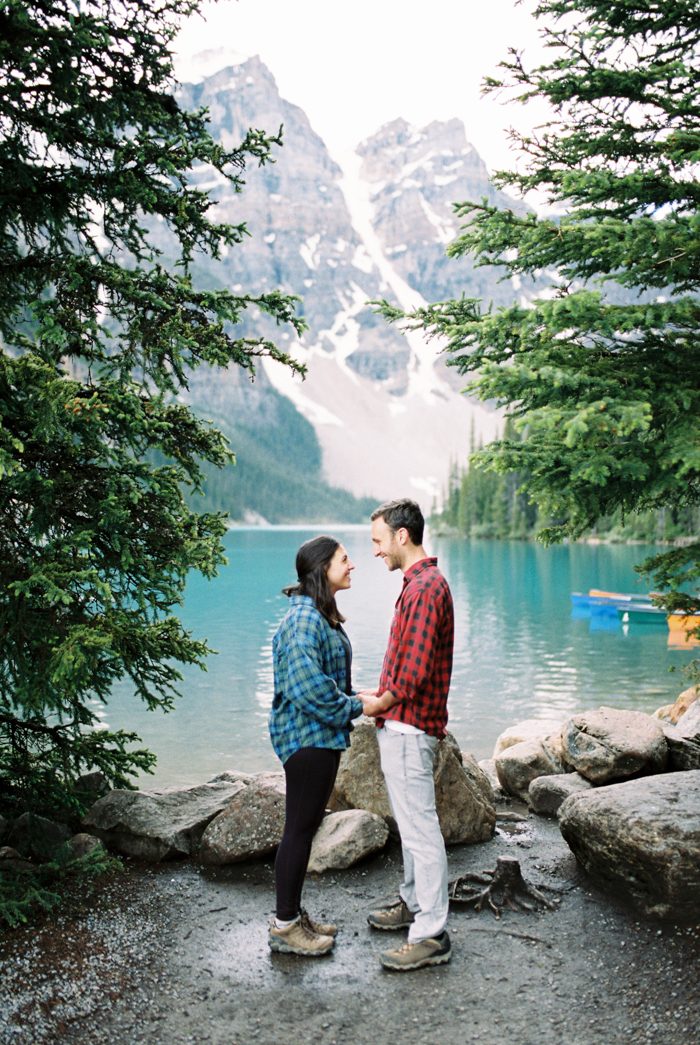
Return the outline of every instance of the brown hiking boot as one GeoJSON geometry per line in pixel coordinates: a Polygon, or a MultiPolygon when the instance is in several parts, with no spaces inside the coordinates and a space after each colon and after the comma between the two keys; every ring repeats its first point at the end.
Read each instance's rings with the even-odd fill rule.
{"type": "Polygon", "coordinates": [[[277,928],[273,922],[269,931],[269,946],[272,951],[283,953],[291,953],[310,956],[318,956],[326,954],[332,950],[335,942],[333,936],[320,935],[308,928],[301,916],[284,928],[277,928]]]}
{"type": "Polygon", "coordinates": [[[306,926],[310,930],[318,935],[323,936],[335,937],[338,932],[338,926],[333,924],[318,923],[313,920],[305,909],[302,909],[300,913],[301,920],[306,926]]]}
{"type": "Polygon", "coordinates": [[[449,963],[451,956],[451,944],[448,932],[444,931],[438,937],[425,939],[414,943],[408,942],[400,948],[385,952],[379,956],[379,961],[385,968],[398,971],[410,971],[425,967],[449,963]]]}
{"type": "Polygon", "coordinates": [[[367,920],[370,926],[377,929],[384,930],[398,930],[410,926],[414,920],[414,915],[408,908],[404,901],[401,899],[394,904],[386,908],[373,912],[368,916],[367,920]]]}

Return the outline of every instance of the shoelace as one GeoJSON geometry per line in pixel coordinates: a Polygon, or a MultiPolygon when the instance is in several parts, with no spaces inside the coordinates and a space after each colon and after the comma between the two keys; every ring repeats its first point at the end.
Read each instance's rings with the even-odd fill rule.
{"type": "Polygon", "coordinates": [[[408,942],[401,947],[397,949],[397,953],[401,954],[404,953],[409,953],[418,944],[414,943],[408,942]]]}
{"type": "Polygon", "coordinates": [[[318,934],[313,931],[310,926],[306,923],[303,917],[300,922],[300,926],[302,931],[304,935],[310,939],[319,939],[318,934]]]}
{"type": "Polygon", "coordinates": [[[313,927],[311,924],[311,921],[306,911],[301,911],[301,923],[307,931],[312,933],[318,935],[317,931],[313,927]]]}
{"type": "Polygon", "coordinates": [[[302,909],[300,913],[301,921],[310,930],[317,935],[324,935],[321,925],[314,923],[306,910],[302,909]]]}

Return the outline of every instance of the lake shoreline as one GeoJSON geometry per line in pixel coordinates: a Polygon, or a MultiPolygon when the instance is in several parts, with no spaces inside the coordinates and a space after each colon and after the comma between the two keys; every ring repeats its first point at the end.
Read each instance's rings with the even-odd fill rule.
{"type": "Polygon", "coordinates": [[[694,980],[688,973],[700,956],[698,932],[642,920],[625,906],[600,893],[583,878],[555,823],[531,816],[522,805],[499,802],[500,814],[517,812],[523,820],[501,821],[491,842],[448,848],[449,877],[491,869],[500,855],[517,856],[528,881],[547,889],[558,901],[554,910],[491,913],[452,908],[449,921],[454,957],[449,965],[402,975],[381,970],[376,954],[405,935],[372,932],[365,922],[368,912],[395,897],[402,867],[399,845],[393,841],[382,855],[345,870],[309,876],[303,900],[313,916],[336,919],[341,928],[333,954],[319,960],[269,953],[266,931],[274,908],[273,860],[210,869],[191,859],[150,868],[127,859],[124,873],[75,896],[70,909],[35,926],[14,931],[0,939],[0,1013],[5,1015],[2,1045],[95,1045],[250,1045],[284,1045],[293,1040],[342,1045],[426,1045],[454,1045],[458,1041],[506,1045],[628,1045],[629,1041],[698,1045],[700,1018],[694,980]]]}
{"type": "MultiPolygon", "coordinates": [[[[700,538],[694,535],[680,535],[672,539],[642,539],[607,536],[600,537],[592,535],[573,539],[565,536],[556,546],[578,545],[601,546],[618,546],[683,547],[699,542],[700,538]]],[[[441,525],[433,527],[426,521],[426,528],[431,537],[444,538],[444,537],[467,541],[485,541],[527,543],[539,543],[537,534],[533,532],[527,535],[502,537],[494,535],[482,535],[478,534],[468,535],[460,532],[457,528],[441,525]]]]}

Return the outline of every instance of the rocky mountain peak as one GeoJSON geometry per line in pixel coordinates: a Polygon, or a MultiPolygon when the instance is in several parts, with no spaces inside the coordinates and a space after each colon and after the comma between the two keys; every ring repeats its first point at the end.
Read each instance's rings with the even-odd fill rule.
{"type": "Polygon", "coordinates": [[[419,166],[437,178],[448,176],[451,181],[456,181],[463,166],[474,167],[484,180],[488,179],[488,173],[485,165],[474,148],[467,140],[464,124],[457,118],[445,122],[435,121],[423,128],[416,128],[401,118],[385,125],[374,135],[360,144],[356,151],[363,159],[361,176],[369,182],[379,182],[388,179],[395,183],[405,182],[419,166]]]}
{"type": "MultiPolygon", "coordinates": [[[[459,233],[452,203],[468,199],[507,200],[490,185],[485,165],[468,141],[464,125],[457,119],[415,128],[402,119],[391,121],[358,147],[356,156],[338,165],[300,108],[280,97],[273,75],[258,57],[220,69],[197,84],[183,84],[177,97],[182,106],[210,108],[212,132],[229,148],[238,143],[250,126],[274,132],[283,124],[283,148],[274,148],[273,163],[247,169],[245,192],[236,195],[224,181],[214,183],[217,219],[236,224],[244,220],[252,236],[218,263],[203,258],[197,275],[204,283],[257,292],[277,288],[303,297],[302,312],[311,327],[301,341],[266,327],[264,316],[250,316],[241,331],[268,334],[308,364],[309,376],[303,383],[275,364],[264,364],[267,378],[313,426],[322,449],[324,473],[355,494],[381,498],[411,493],[428,508],[444,487],[451,461],[465,461],[473,435],[487,442],[496,435],[498,416],[458,394],[437,346],[416,334],[406,336],[376,315],[370,302],[385,298],[393,302],[434,301],[464,294],[510,305],[516,290],[485,269],[475,271],[469,262],[448,260],[444,248],[459,233]]],[[[225,382],[208,391],[206,374],[191,385],[200,411],[216,403],[217,415],[225,411],[225,382]]],[[[198,183],[212,188],[212,172],[197,171],[198,183]]],[[[260,405],[260,426],[270,425],[270,410],[260,405]]],[[[256,411],[249,405],[244,412],[249,426],[256,411]]],[[[236,402],[244,394],[236,383],[236,402]]],[[[253,404],[260,387],[249,392],[253,404]]]]}

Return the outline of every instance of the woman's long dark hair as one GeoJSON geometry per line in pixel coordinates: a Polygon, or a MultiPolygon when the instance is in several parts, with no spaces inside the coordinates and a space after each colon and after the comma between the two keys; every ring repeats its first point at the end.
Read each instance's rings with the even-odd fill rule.
{"type": "Polygon", "coordinates": [[[300,595],[311,597],[317,609],[334,628],[346,619],[339,611],[328,584],[326,571],[341,542],[328,535],[320,535],[305,542],[298,550],[296,560],[298,583],[283,589],[285,596],[300,595]]]}

